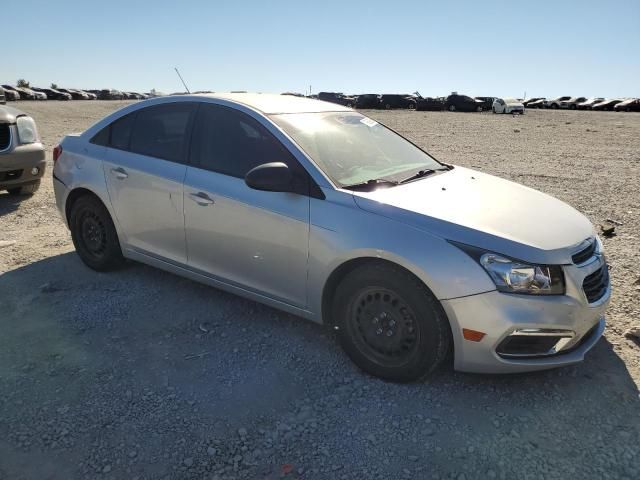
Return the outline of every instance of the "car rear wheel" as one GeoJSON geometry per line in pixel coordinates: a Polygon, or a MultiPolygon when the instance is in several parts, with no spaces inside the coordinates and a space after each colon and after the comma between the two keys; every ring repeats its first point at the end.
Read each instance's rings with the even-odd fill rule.
{"type": "Polygon", "coordinates": [[[435,370],[447,356],[450,344],[450,330],[445,314],[436,298],[416,277],[399,268],[375,263],[360,267],[349,274],[339,285],[333,305],[334,317],[338,327],[340,343],[353,362],[367,373],[385,379],[398,382],[409,382],[424,378],[435,370]]]}
{"type": "Polygon", "coordinates": [[[454,112],[456,109],[455,105],[451,105],[448,107],[449,111],[454,112]]]}
{"type": "Polygon", "coordinates": [[[476,109],[477,112],[479,113],[483,111],[482,107],[480,106],[479,105],[476,109]]]}
{"type": "Polygon", "coordinates": [[[553,109],[557,109],[560,107],[556,104],[552,104],[551,107],[553,109]]]}
{"type": "Polygon", "coordinates": [[[69,223],[73,243],[78,254],[84,263],[91,268],[98,271],[109,271],[121,266],[124,262],[116,230],[110,215],[100,200],[90,195],[85,195],[76,200],[71,209],[69,223]]]}
{"type": "Polygon", "coordinates": [[[9,189],[7,190],[10,195],[17,196],[25,196],[32,195],[39,189],[41,182],[39,179],[38,181],[31,183],[27,185],[23,185],[18,187],[9,189]]]}

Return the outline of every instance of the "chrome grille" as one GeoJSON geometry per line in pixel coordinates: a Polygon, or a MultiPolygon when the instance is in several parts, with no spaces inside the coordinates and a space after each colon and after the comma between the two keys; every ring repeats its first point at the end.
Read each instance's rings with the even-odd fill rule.
{"type": "Polygon", "coordinates": [[[593,303],[601,299],[606,293],[609,283],[609,279],[608,266],[604,263],[601,268],[584,278],[583,287],[584,292],[589,303],[593,303]]]}

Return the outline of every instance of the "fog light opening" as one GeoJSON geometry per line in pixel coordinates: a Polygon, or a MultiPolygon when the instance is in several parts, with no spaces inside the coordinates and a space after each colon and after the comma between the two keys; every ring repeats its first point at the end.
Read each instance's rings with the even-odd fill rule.
{"type": "Polygon", "coordinates": [[[568,330],[534,329],[524,329],[514,331],[502,341],[496,349],[496,353],[503,357],[524,357],[547,356],[556,354],[571,347],[574,342],[575,336],[575,332],[568,330]]]}
{"type": "Polygon", "coordinates": [[[40,169],[37,167],[33,167],[31,170],[31,174],[34,176],[38,175],[40,173],[40,169]]]}

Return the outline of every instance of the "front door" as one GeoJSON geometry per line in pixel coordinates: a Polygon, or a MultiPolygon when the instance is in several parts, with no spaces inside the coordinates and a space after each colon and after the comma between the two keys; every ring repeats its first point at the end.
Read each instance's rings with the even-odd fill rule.
{"type": "Polygon", "coordinates": [[[201,104],[194,126],[191,155],[191,164],[187,169],[185,181],[185,225],[189,267],[223,281],[298,307],[306,307],[306,293],[309,227],[309,197],[303,194],[259,191],[249,188],[244,181],[245,174],[255,166],[265,163],[278,161],[287,163],[299,183],[307,181],[306,173],[284,146],[262,125],[252,117],[235,109],[213,104],[201,104]]]}

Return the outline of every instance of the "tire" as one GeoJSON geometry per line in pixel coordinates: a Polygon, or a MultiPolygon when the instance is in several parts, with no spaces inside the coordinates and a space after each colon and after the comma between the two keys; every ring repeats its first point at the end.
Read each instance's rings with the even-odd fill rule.
{"type": "Polygon", "coordinates": [[[570,107],[571,108],[569,109],[576,110],[577,106],[576,108],[576,105],[572,104],[570,107]]]}
{"type": "Polygon", "coordinates": [[[72,206],[69,218],[69,224],[74,246],[82,261],[89,267],[97,271],[106,271],[113,270],[121,266],[124,262],[116,230],[110,215],[106,208],[98,198],[90,195],[79,197],[72,206]]]}
{"type": "Polygon", "coordinates": [[[495,115],[497,113],[495,107],[492,107],[492,111],[495,115]]]}
{"type": "Polygon", "coordinates": [[[415,110],[416,108],[416,104],[412,103],[409,103],[408,108],[410,110],[415,110]]]}
{"type": "Polygon", "coordinates": [[[550,108],[554,109],[558,109],[559,108],[558,104],[555,104],[555,103],[551,105],[550,108]]]}
{"type": "Polygon", "coordinates": [[[630,112],[631,111],[630,108],[625,108],[625,112],[630,112]]]}
{"type": "Polygon", "coordinates": [[[39,188],[42,181],[38,180],[32,183],[7,190],[10,195],[17,196],[28,196],[33,195],[39,188]]]}
{"type": "Polygon", "coordinates": [[[433,372],[446,358],[450,348],[451,340],[449,323],[441,306],[435,297],[417,278],[400,268],[377,263],[360,266],[348,274],[338,286],[332,307],[341,345],[353,362],[362,370],[377,377],[396,382],[410,382],[424,378],[433,372]]]}
{"type": "Polygon", "coordinates": [[[386,110],[390,110],[391,109],[391,105],[389,104],[385,104],[385,108],[386,110]]]}
{"type": "Polygon", "coordinates": [[[456,109],[455,105],[450,105],[448,108],[449,111],[454,112],[456,109]]]}
{"type": "Polygon", "coordinates": [[[484,109],[480,106],[479,105],[476,109],[476,112],[481,113],[483,110],[484,109]]]}

